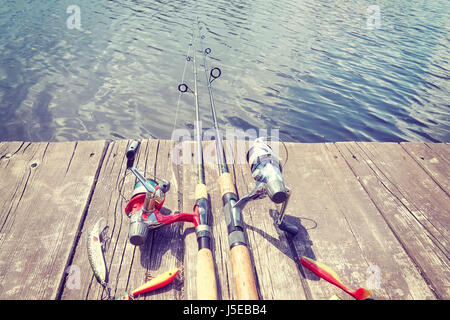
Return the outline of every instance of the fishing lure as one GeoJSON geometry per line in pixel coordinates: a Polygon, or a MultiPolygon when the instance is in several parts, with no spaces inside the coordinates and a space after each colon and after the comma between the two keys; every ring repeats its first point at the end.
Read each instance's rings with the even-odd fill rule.
{"type": "Polygon", "coordinates": [[[371,293],[368,289],[363,288],[359,288],[355,290],[351,290],[346,287],[339,278],[338,276],[331,268],[324,264],[304,256],[300,258],[300,262],[307,268],[313,272],[320,277],[326,280],[351,295],[357,300],[369,300],[371,293]]]}
{"type": "MultiPolygon", "coordinates": [[[[107,293],[108,300],[112,299],[111,292],[108,282],[108,274],[104,254],[107,240],[106,233],[108,226],[102,228],[102,224],[104,219],[103,217],[97,221],[92,229],[88,234],[87,244],[88,258],[91,267],[96,280],[100,283],[107,293]]],[[[158,289],[172,282],[179,273],[179,269],[177,268],[161,274],[148,281],[131,292],[130,293],[126,292],[116,300],[132,300],[137,295],[158,289]]]]}
{"type": "Polygon", "coordinates": [[[176,268],[170,271],[165,272],[157,276],[130,292],[126,292],[120,296],[117,300],[133,300],[137,295],[158,289],[168,284],[173,281],[179,272],[180,269],[176,268]]]}
{"type": "Polygon", "coordinates": [[[109,227],[108,225],[101,229],[101,224],[104,220],[103,216],[97,221],[92,229],[88,234],[87,245],[88,259],[92,269],[95,277],[102,286],[106,291],[109,299],[110,297],[110,288],[108,284],[108,276],[104,254],[105,250],[106,236],[106,232],[109,227]]]}

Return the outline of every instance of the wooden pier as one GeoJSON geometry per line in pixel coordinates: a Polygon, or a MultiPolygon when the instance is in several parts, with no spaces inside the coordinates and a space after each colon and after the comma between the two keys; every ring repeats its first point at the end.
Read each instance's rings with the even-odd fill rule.
{"type": "MultiPolygon", "coordinates": [[[[271,210],[277,208],[268,198],[248,203],[243,214],[260,299],[271,300],[328,299],[335,294],[344,299],[352,299],[349,295],[303,268],[297,259],[302,256],[313,258],[333,268],[349,288],[371,287],[374,299],[450,299],[449,236],[450,214],[450,145],[427,143],[374,143],[343,142],[315,144],[285,143],[289,154],[282,175],[292,192],[285,219],[299,228],[299,233],[291,239],[274,226],[271,210]]],[[[196,299],[196,238],[193,226],[186,223],[175,224],[153,231],[146,244],[136,248],[128,242],[128,220],[123,210],[133,189],[134,177],[126,174],[125,153],[129,140],[114,141],[44,142],[0,142],[0,299],[34,299],[93,300],[105,298],[105,292],[94,278],[87,259],[86,234],[100,217],[106,217],[110,239],[106,254],[110,284],[116,296],[143,283],[149,274],[154,276],[178,266],[181,270],[176,280],[169,285],[138,298],[173,300],[196,299]]],[[[170,180],[171,184],[164,206],[171,211],[191,212],[194,204],[194,188],[197,182],[194,154],[184,151],[181,165],[172,160],[177,142],[165,140],[142,140],[136,165],[150,176],[154,175],[170,180]]],[[[227,234],[219,191],[217,165],[207,160],[205,168],[213,215],[213,252],[220,300],[235,299],[227,234]]],[[[247,162],[235,160],[230,166],[238,194],[242,196],[251,190],[254,184],[247,162]]],[[[210,157],[214,157],[214,148],[207,148],[212,142],[205,142],[205,151],[212,150],[210,157]]],[[[280,156],[285,151],[281,145],[280,156]]]]}

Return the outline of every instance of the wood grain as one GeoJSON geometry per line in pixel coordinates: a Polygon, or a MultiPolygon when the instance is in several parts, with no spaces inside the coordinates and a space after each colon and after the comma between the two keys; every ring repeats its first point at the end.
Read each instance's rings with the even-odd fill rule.
{"type": "MultiPolygon", "coordinates": [[[[404,150],[398,143],[338,143],[338,149],[363,187],[391,230],[433,291],[434,295],[438,298],[448,298],[450,293],[449,281],[450,277],[448,254],[446,247],[448,229],[447,225],[449,201],[448,196],[436,184],[430,177],[404,150]]],[[[418,289],[413,293],[420,293],[418,289]]]]}
{"type": "MultiPolygon", "coordinates": [[[[282,175],[292,192],[285,219],[299,228],[299,233],[291,238],[273,224],[278,207],[267,198],[250,202],[242,212],[248,244],[247,268],[252,270],[259,299],[327,299],[336,294],[345,300],[352,298],[302,267],[297,258],[304,255],[322,262],[333,268],[346,285],[353,289],[370,286],[375,299],[450,299],[449,236],[449,168],[450,144],[428,143],[380,143],[340,142],[320,144],[286,143],[288,154],[279,146],[283,162],[287,158],[282,175]]],[[[125,206],[132,193],[135,180],[133,175],[127,174],[125,152],[130,140],[112,141],[60,142],[0,142],[0,299],[36,299],[97,300],[106,298],[105,292],[95,279],[87,259],[86,234],[100,217],[104,217],[109,228],[107,233],[110,238],[105,255],[113,295],[117,296],[144,283],[149,275],[154,276],[177,267],[182,269],[177,278],[166,287],[141,295],[138,299],[178,300],[197,299],[197,272],[198,250],[194,226],[189,223],[178,223],[152,231],[143,247],[134,247],[128,240],[129,219],[124,213],[125,206]]],[[[181,154],[176,149],[174,140],[142,140],[135,164],[148,178],[154,175],[171,181],[162,213],[193,212],[197,176],[193,142],[184,142],[181,154]],[[179,164],[172,158],[182,154],[182,160],[179,164]]],[[[233,300],[239,298],[232,271],[243,264],[230,252],[227,229],[223,214],[214,141],[204,141],[205,175],[212,213],[212,258],[219,300],[233,300]]],[[[244,156],[247,149],[234,142],[225,145],[229,168],[237,195],[242,197],[253,188],[254,182],[244,156]]]]}
{"type": "MultiPolygon", "coordinates": [[[[292,189],[290,213],[300,219],[302,233],[299,238],[294,238],[293,242],[299,256],[303,255],[322,262],[331,267],[349,288],[367,287],[372,290],[374,299],[430,299],[434,297],[412,261],[402,247],[367,194],[334,144],[288,144],[289,159],[284,171],[286,182],[292,189]]],[[[312,299],[327,299],[335,293],[346,299],[350,297],[308,271],[304,270],[305,277],[309,280],[305,283],[309,288],[312,299]]]]}
{"type": "Polygon", "coordinates": [[[0,298],[5,299],[54,299],[59,295],[60,287],[64,281],[73,246],[77,243],[79,227],[85,216],[85,208],[89,200],[91,190],[95,182],[97,171],[103,160],[106,145],[105,141],[87,142],[41,143],[1,143],[0,177],[1,185],[0,201],[3,205],[1,210],[0,265],[0,298]]]}

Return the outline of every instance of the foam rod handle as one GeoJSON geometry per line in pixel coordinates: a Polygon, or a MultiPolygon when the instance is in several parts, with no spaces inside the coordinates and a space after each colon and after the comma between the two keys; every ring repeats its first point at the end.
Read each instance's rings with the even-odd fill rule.
{"type": "Polygon", "coordinates": [[[197,300],[218,300],[217,293],[216,278],[212,253],[210,249],[204,248],[198,251],[197,260],[197,300]]]}
{"type": "Polygon", "coordinates": [[[250,257],[249,249],[244,245],[236,245],[231,248],[231,259],[236,288],[237,298],[239,300],[257,300],[259,299],[253,274],[253,270],[250,257]]]}

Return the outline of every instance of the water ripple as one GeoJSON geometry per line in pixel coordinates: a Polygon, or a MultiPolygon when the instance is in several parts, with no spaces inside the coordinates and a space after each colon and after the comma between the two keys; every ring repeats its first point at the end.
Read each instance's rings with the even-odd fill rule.
{"type": "MultiPolygon", "coordinates": [[[[204,44],[212,49],[209,64],[222,68],[222,77],[213,83],[220,126],[244,129],[279,129],[281,138],[292,141],[315,142],[356,140],[361,141],[449,141],[450,73],[449,60],[449,2],[442,0],[418,3],[409,1],[377,1],[380,11],[381,24],[379,29],[368,29],[368,2],[360,0],[337,2],[302,0],[276,0],[159,1],[76,1],[81,13],[81,30],[67,28],[67,8],[74,1],[0,1],[0,140],[57,141],[95,139],[152,138],[170,138],[173,126],[191,129],[194,117],[192,96],[183,95],[178,110],[178,122],[174,124],[178,95],[177,87],[180,81],[193,24],[198,15],[204,27],[204,44]]],[[[205,128],[212,125],[201,60],[198,65],[200,106],[205,128]]],[[[184,80],[193,87],[193,74],[189,67],[184,80]]]]}

